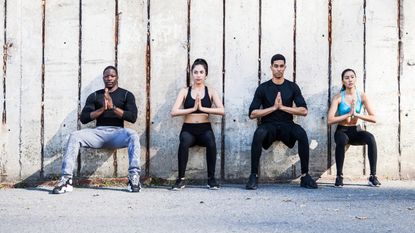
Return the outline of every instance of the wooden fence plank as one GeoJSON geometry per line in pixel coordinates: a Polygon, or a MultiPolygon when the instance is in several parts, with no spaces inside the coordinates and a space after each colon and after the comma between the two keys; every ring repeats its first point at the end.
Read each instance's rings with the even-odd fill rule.
{"type": "MultiPolygon", "coordinates": [[[[285,71],[285,78],[292,81],[293,80],[294,52],[294,23],[295,19],[294,10],[294,1],[286,0],[262,0],[261,39],[261,82],[265,82],[272,78],[272,75],[270,67],[271,65],[270,61],[273,55],[278,53],[284,55],[286,59],[286,63],[287,67],[285,71]],[[272,20],[269,19],[274,19],[275,15],[278,15],[278,19],[272,20]]],[[[291,169],[293,161],[298,161],[298,156],[294,153],[293,155],[282,142],[274,143],[272,147],[266,151],[263,151],[260,164],[261,169],[260,170],[262,178],[275,179],[291,178],[292,173],[291,169]]]]}
{"type": "Polygon", "coordinates": [[[402,41],[403,50],[402,73],[400,81],[401,99],[401,133],[400,137],[401,141],[401,177],[405,179],[415,179],[415,161],[414,157],[415,151],[415,147],[414,143],[415,133],[412,127],[415,125],[415,86],[413,83],[413,79],[415,76],[415,1],[403,1],[403,18],[402,41]]]}
{"type": "MultiPolygon", "coordinates": [[[[223,3],[220,1],[215,1],[208,4],[202,0],[192,0],[190,8],[190,66],[196,58],[203,58],[207,60],[209,71],[206,83],[209,88],[213,88],[222,98],[222,61],[223,56],[222,49],[223,35],[222,31],[223,15],[223,3]]],[[[194,147],[189,152],[189,159],[187,169],[187,177],[191,178],[206,179],[207,170],[206,161],[206,150],[199,147],[194,147]]],[[[221,134],[222,121],[220,116],[212,115],[210,117],[216,140],[217,151],[216,172],[216,177],[220,177],[221,153],[221,143],[222,139],[221,134]]]]}
{"type": "MultiPolygon", "coordinates": [[[[89,94],[104,87],[102,76],[102,72],[105,67],[109,65],[114,65],[115,61],[115,0],[102,0],[98,2],[93,0],[82,0],[82,61],[81,65],[82,69],[82,82],[81,105],[83,107],[89,94]]],[[[81,150],[81,176],[88,176],[92,175],[109,177],[114,175],[114,154],[115,150],[107,150],[101,149],[97,150],[90,149],[86,150],[81,150]]],[[[94,127],[96,122],[94,122],[83,127],[94,127]]]]}
{"type": "MultiPolygon", "coordinates": [[[[351,68],[356,71],[357,79],[357,89],[364,92],[364,73],[363,69],[364,61],[364,45],[363,0],[352,0],[350,1],[332,1],[332,41],[331,86],[331,101],[334,96],[338,94],[342,86],[341,77],[342,71],[347,68],[351,68]]],[[[358,177],[363,174],[364,166],[364,154],[362,146],[350,146],[346,152],[343,172],[345,177],[358,177]]],[[[334,134],[337,125],[332,126],[331,147],[332,174],[336,175],[335,156],[335,145],[334,134]]]]}
{"type": "MultiPolygon", "coordinates": [[[[145,136],[146,124],[146,54],[147,32],[147,1],[125,0],[119,1],[119,13],[118,62],[119,80],[120,86],[126,88],[135,95],[138,112],[137,120],[135,124],[131,124],[126,122],[125,127],[131,128],[137,131],[140,136],[141,152],[141,157],[140,162],[142,170],[141,175],[144,175],[144,170],[146,147],[146,140],[145,136]]],[[[128,153],[126,148],[117,152],[118,176],[126,176],[128,173],[128,153]]]]}
{"type": "Polygon", "coordinates": [[[77,129],[78,88],[79,48],[79,2],[75,2],[71,0],[59,0],[57,1],[48,1],[46,5],[45,18],[45,59],[44,114],[44,167],[45,177],[61,175],[61,167],[64,150],[70,133],[77,129]]]}
{"type": "Polygon", "coordinates": [[[248,112],[255,90],[258,85],[258,49],[259,45],[258,41],[259,23],[259,6],[257,1],[241,0],[227,1],[225,7],[225,63],[225,106],[226,110],[225,125],[225,179],[239,179],[248,177],[250,173],[251,161],[251,144],[253,135],[257,125],[256,120],[250,120],[248,116],[248,112]]]}
{"type": "MultiPolygon", "coordinates": [[[[328,0],[322,0],[310,1],[304,0],[299,0],[297,3],[297,19],[296,62],[296,81],[300,88],[308,106],[308,115],[305,117],[297,117],[297,122],[304,128],[307,133],[310,145],[310,173],[319,176],[326,171],[327,163],[327,124],[326,118],[328,107],[327,103],[328,97],[328,0]]],[[[296,175],[300,173],[298,164],[296,175]]]]}
{"type": "Polygon", "coordinates": [[[167,179],[174,179],[178,174],[173,170],[177,169],[177,154],[181,124],[183,120],[179,117],[172,119],[170,117],[170,111],[173,104],[180,89],[186,86],[187,48],[187,0],[175,0],[171,1],[152,1],[150,6],[151,22],[151,84],[150,89],[151,102],[150,151],[150,175],[167,179]]]}

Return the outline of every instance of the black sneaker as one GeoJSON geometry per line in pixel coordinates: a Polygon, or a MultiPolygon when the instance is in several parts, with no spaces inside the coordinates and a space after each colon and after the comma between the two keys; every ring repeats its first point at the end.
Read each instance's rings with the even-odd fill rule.
{"type": "Polygon", "coordinates": [[[210,178],[208,178],[208,182],[207,187],[211,190],[218,190],[220,189],[220,185],[219,185],[214,177],[210,178]]]}
{"type": "Polygon", "coordinates": [[[377,187],[381,185],[381,183],[380,183],[375,175],[370,175],[369,179],[368,180],[369,185],[375,187],[377,187]]]}
{"type": "Polygon", "coordinates": [[[343,187],[343,177],[341,176],[337,176],[335,182],[335,187],[343,187]]]}
{"type": "Polygon", "coordinates": [[[72,178],[68,178],[62,177],[61,178],[58,184],[54,188],[52,191],[53,194],[62,194],[66,192],[72,192],[73,190],[72,178]]]}
{"type": "Polygon", "coordinates": [[[255,190],[257,189],[258,179],[258,178],[257,174],[251,174],[249,177],[248,183],[246,185],[246,189],[249,190],[255,190]]]}
{"type": "Polygon", "coordinates": [[[128,188],[127,188],[129,192],[140,192],[141,190],[141,185],[139,179],[140,178],[139,175],[135,174],[133,175],[128,175],[128,188]]]}
{"type": "Polygon", "coordinates": [[[317,184],[312,177],[308,174],[304,175],[306,176],[301,177],[300,181],[300,186],[305,188],[312,189],[316,189],[318,188],[317,184]]]}
{"type": "Polygon", "coordinates": [[[178,178],[173,186],[172,185],[172,190],[176,191],[183,190],[181,189],[185,188],[185,179],[183,178],[178,178]]]}

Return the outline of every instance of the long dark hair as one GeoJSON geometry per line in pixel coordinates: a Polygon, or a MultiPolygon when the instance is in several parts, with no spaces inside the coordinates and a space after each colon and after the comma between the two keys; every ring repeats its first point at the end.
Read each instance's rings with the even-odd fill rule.
{"type": "Polygon", "coordinates": [[[196,65],[201,65],[203,66],[205,70],[206,76],[208,75],[208,65],[205,59],[201,58],[197,58],[194,62],[191,67],[191,71],[193,71],[193,69],[194,69],[196,65]]]}
{"type": "MultiPolygon", "coordinates": [[[[343,82],[343,78],[345,74],[345,73],[350,71],[354,73],[355,77],[356,76],[356,72],[352,69],[350,68],[348,68],[344,70],[341,75],[341,79],[343,82]]],[[[342,84],[341,92],[342,90],[343,92],[346,88],[344,84],[342,84]]]]}

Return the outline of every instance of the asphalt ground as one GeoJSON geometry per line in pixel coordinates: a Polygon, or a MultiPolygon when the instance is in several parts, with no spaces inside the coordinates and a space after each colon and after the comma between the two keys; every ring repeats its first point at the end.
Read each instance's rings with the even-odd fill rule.
{"type": "Polygon", "coordinates": [[[93,187],[85,188],[75,187],[73,192],[60,195],[49,194],[53,187],[45,186],[30,188],[0,188],[0,232],[174,232],[340,232],[411,232],[415,232],[415,181],[383,181],[381,187],[377,188],[367,186],[365,181],[345,185],[343,188],[335,188],[332,183],[319,182],[319,189],[315,190],[304,189],[297,184],[260,184],[258,190],[253,191],[245,190],[244,185],[226,184],[219,190],[209,190],[202,185],[187,186],[183,191],[170,191],[168,186],[146,187],[139,193],[128,193],[125,187],[93,187]]]}

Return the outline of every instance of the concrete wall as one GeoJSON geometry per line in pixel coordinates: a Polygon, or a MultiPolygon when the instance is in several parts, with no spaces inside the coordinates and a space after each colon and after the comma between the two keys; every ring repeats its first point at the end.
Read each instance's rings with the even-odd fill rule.
{"type": "MultiPolygon", "coordinates": [[[[181,118],[170,119],[169,113],[178,91],[190,81],[188,67],[195,58],[204,57],[209,63],[208,85],[216,89],[224,100],[226,117],[211,116],[218,148],[217,161],[217,176],[229,180],[245,179],[249,174],[251,141],[257,122],[247,117],[248,108],[257,84],[270,79],[269,60],[274,53],[283,53],[287,59],[286,78],[298,83],[309,106],[309,116],[295,118],[307,131],[310,143],[310,170],[316,177],[335,174],[333,128],[327,127],[326,116],[331,98],[339,91],[341,70],[350,67],[357,71],[359,89],[366,91],[378,116],[378,124],[361,124],[375,135],[378,143],[378,175],[389,178],[415,179],[414,137],[415,89],[412,79],[415,74],[415,2],[407,0],[198,0],[78,0],[0,0],[0,25],[4,29],[0,39],[3,49],[3,70],[0,88],[0,109],[2,120],[0,135],[0,181],[35,180],[59,175],[63,152],[69,132],[94,125],[81,125],[78,116],[89,93],[102,87],[101,72],[105,66],[115,64],[119,69],[120,85],[134,92],[139,110],[137,123],[126,125],[141,133],[141,154],[142,175],[174,180],[177,173],[178,136],[182,122],[181,118]]],[[[124,177],[127,173],[128,156],[126,150],[101,150],[81,149],[75,174],[86,177],[124,177]]],[[[260,172],[263,179],[291,179],[300,175],[297,148],[289,149],[280,143],[275,144],[262,155],[260,172]]],[[[344,171],[346,176],[360,178],[368,175],[367,150],[363,147],[350,147],[347,152],[344,171]]],[[[205,148],[192,148],[187,173],[187,178],[202,179],[206,177],[205,148]]]]}

